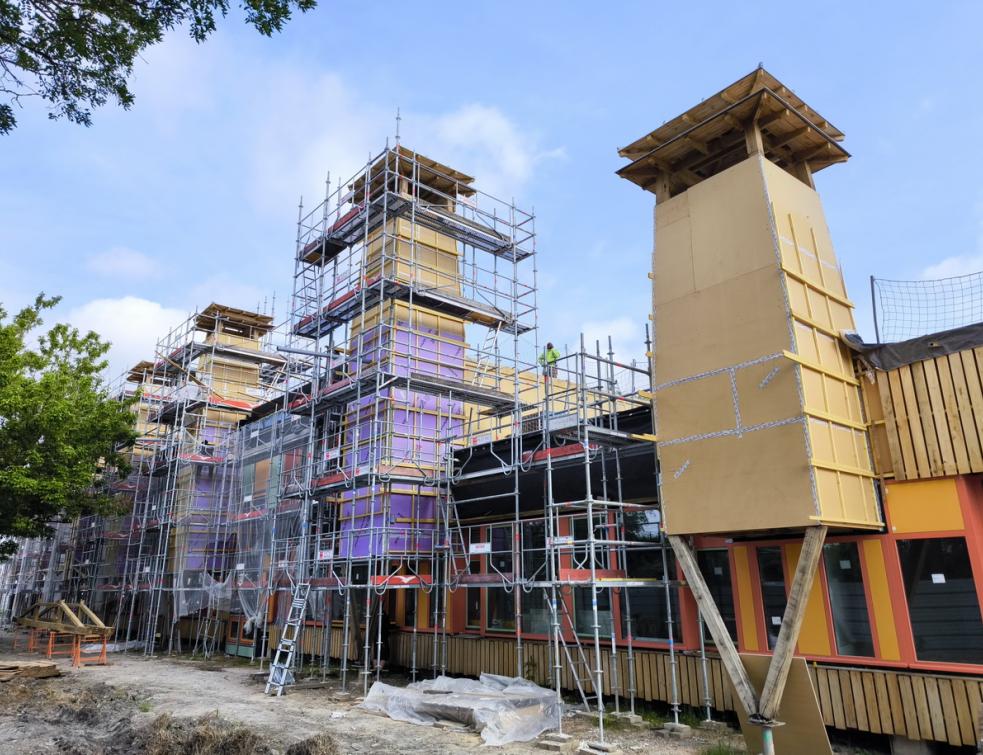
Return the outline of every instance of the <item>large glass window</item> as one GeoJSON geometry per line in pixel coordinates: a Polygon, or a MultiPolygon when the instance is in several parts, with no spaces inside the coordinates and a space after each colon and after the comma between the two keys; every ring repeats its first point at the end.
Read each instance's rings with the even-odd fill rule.
{"type": "MultiPolygon", "coordinates": [[[[578,634],[594,634],[594,614],[590,588],[579,587],[574,589],[574,597],[575,627],[578,634]]],[[[612,618],[610,589],[599,589],[597,593],[597,621],[601,637],[609,637],[612,629],[612,618]]],[[[573,566],[580,569],[590,569],[589,544],[576,545],[573,557],[574,561],[573,566]]],[[[581,542],[589,539],[588,519],[584,516],[572,520],[573,533],[575,541],[581,542]]],[[[607,547],[595,545],[596,568],[604,569],[608,568],[606,557],[607,547]]],[[[594,516],[594,535],[596,539],[607,539],[603,516],[594,516]]]]}
{"type": "MultiPolygon", "coordinates": [[[[669,638],[668,612],[665,586],[621,589],[621,636],[627,637],[629,630],[635,640],[667,642],[669,638]]],[[[649,550],[632,549],[628,554],[629,576],[638,578],[665,579],[662,551],[660,547],[649,550]]],[[[678,588],[674,585],[668,588],[673,624],[673,636],[677,642],[680,638],[678,588]]],[[[668,579],[674,579],[675,571],[674,557],[671,551],[667,551],[668,579]]],[[[641,538],[628,535],[627,539],[641,540],[641,538]]]]}
{"type": "Polygon", "coordinates": [[[515,614],[514,591],[507,591],[502,587],[486,588],[487,598],[487,629],[491,631],[515,631],[515,614]]]}
{"type": "Polygon", "coordinates": [[[921,660],[960,663],[983,663],[983,623],[965,539],[957,537],[907,540],[899,541],[898,547],[917,657],[921,660]]]}
{"type": "Polygon", "coordinates": [[[491,527],[491,553],[488,558],[490,564],[489,573],[495,573],[510,574],[513,568],[512,539],[512,526],[491,527]]]}
{"type": "Polygon", "coordinates": [[[823,550],[832,620],[838,654],[853,656],[874,656],[874,650],[868,608],[864,588],[858,546],[855,542],[827,543],[823,550]]]}
{"type": "MultiPolygon", "coordinates": [[[[540,521],[522,523],[522,559],[524,580],[534,582],[543,582],[547,580],[545,550],[545,523],[540,521]]],[[[530,592],[522,591],[521,598],[522,628],[524,633],[546,634],[550,631],[549,610],[544,588],[533,588],[530,592]]]]}
{"type": "MultiPolygon", "coordinates": [[[[723,620],[729,634],[733,640],[737,642],[737,629],[729,562],[728,550],[702,550],[697,553],[698,566],[723,620]]],[[[713,641],[704,623],[704,636],[707,641],[713,641]]]]}
{"type": "Polygon", "coordinates": [[[757,552],[757,557],[766,628],[768,639],[769,649],[775,649],[786,606],[787,600],[781,550],[781,547],[758,547],[757,552]]]}

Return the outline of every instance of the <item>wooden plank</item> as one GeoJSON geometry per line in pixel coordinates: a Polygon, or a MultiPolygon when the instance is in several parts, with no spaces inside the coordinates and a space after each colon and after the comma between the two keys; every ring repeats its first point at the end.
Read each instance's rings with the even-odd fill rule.
{"type": "Polygon", "coordinates": [[[938,741],[945,742],[946,738],[945,716],[943,711],[938,681],[935,677],[925,675],[924,679],[926,695],[931,723],[933,737],[938,741]]]}
{"type": "Polygon", "coordinates": [[[838,671],[834,669],[827,669],[828,684],[833,712],[833,719],[835,727],[841,729],[846,728],[846,715],[840,683],[838,671]]]}
{"type": "Polygon", "coordinates": [[[891,734],[895,733],[891,708],[891,702],[888,690],[886,675],[884,672],[875,672],[871,674],[875,690],[876,705],[880,729],[884,734],[891,734]]]}
{"type": "Polygon", "coordinates": [[[914,707],[918,722],[919,733],[922,739],[934,739],[932,727],[931,716],[929,710],[924,677],[916,674],[911,676],[911,682],[914,699],[914,707]]]}
{"type": "Polygon", "coordinates": [[[958,746],[962,744],[962,738],[959,729],[959,723],[956,715],[954,715],[956,708],[951,680],[944,678],[938,678],[938,689],[941,709],[946,712],[944,719],[947,741],[954,746],[958,746]]]}
{"type": "MultiPolygon", "coordinates": [[[[876,379],[877,391],[884,420],[885,434],[891,459],[891,465],[896,479],[905,479],[904,462],[903,454],[899,436],[898,426],[894,411],[887,374],[877,369],[873,374],[876,379]]],[[[865,389],[864,396],[869,395],[865,389]]],[[[876,470],[881,474],[884,470],[876,470]]]]}
{"type": "Polygon", "coordinates": [[[924,366],[921,362],[909,365],[914,387],[914,395],[917,407],[919,419],[928,455],[929,471],[934,478],[945,474],[943,464],[942,455],[933,415],[933,408],[930,400],[924,366]]]}
{"type": "Polygon", "coordinates": [[[904,402],[904,393],[903,388],[898,370],[892,370],[887,375],[888,390],[881,395],[887,397],[884,404],[885,416],[892,418],[896,426],[901,450],[901,457],[895,460],[896,464],[895,475],[896,479],[916,479],[918,475],[917,466],[906,406],[904,402]]]}
{"type": "Polygon", "coordinates": [[[886,684],[894,733],[904,736],[908,736],[907,731],[907,726],[905,718],[905,706],[902,700],[898,674],[894,672],[886,672],[884,676],[886,684]]]}
{"type": "Polygon", "coordinates": [[[965,474],[972,472],[970,464],[968,447],[960,416],[959,403],[955,392],[948,358],[943,356],[933,360],[935,364],[945,409],[945,418],[954,455],[954,461],[958,473],[965,474]]]}
{"type": "Polygon", "coordinates": [[[964,350],[958,354],[960,360],[968,392],[973,419],[973,426],[976,430],[977,437],[983,449],[983,387],[981,383],[977,360],[973,352],[969,350],[964,350]]]}
{"type": "Polygon", "coordinates": [[[827,531],[825,526],[807,528],[804,534],[803,545],[790,588],[785,611],[766,679],[761,694],[758,713],[765,719],[773,719],[779,708],[790,665],[798,639],[827,531]]]}
{"type": "Polygon", "coordinates": [[[854,670],[848,671],[850,688],[852,694],[854,711],[856,716],[856,728],[863,731],[869,731],[869,725],[864,691],[861,676],[861,672],[854,670]]]}
{"type": "Polygon", "coordinates": [[[842,695],[845,723],[845,728],[857,728],[857,719],[854,698],[849,673],[847,670],[837,670],[837,676],[842,695]]]}
{"type": "Polygon", "coordinates": [[[952,379],[963,434],[967,449],[971,472],[983,471],[983,450],[978,432],[973,410],[971,397],[965,376],[961,356],[957,353],[946,356],[952,379]]]}
{"type": "Polygon", "coordinates": [[[952,440],[951,429],[941,387],[935,359],[929,359],[922,362],[927,390],[928,400],[931,406],[931,417],[938,442],[942,469],[944,475],[953,475],[959,473],[952,440]]]}
{"type": "Polygon", "coordinates": [[[815,677],[817,689],[819,695],[820,707],[823,714],[824,724],[830,726],[834,725],[834,721],[832,705],[830,698],[830,693],[828,675],[827,669],[820,667],[815,667],[815,677]]]}
{"type": "Polygon", "coordinates": [[[899,675],[898,679],[902,702],[902,708],[905,720],[906,735],[909,739],[918,740],[922,739],[921,727],[916,707],[916,700],[911,676],[907,675],[899,675]]]}
{"type": "MultiPolygon", "coordinates": [[[[689,544],[680,536],[670,536],[669,540],[677,559],[677,564],[681,567],[706,624],[710,632],[743,709],[749,716],[757,712],[757,696],[735,646],[700,570],[689,544]]],[[[822,529],[825,534],[825,527],[809,529],[822,529]]],[[[786,664],[784,671],[785,676],[788,669],[786,664]]],[[[799,633],[796,627],[796,640],[799,633]]],[[[781,690],[778,695],[780,701],[781,690]]],[[[781,681],[784,686],[784,677],[781,681]]]]}
{"type": "Polygon", "coordinates": [[[869,731],[876,733],[882,733],[879,709],[877,703],[877,696],[875,688],[873,672],[865,671],[860,672],[864,698],[866,708],[867,726],[869,731]]]}
{"type": "MultiPolygon", "coordinates": [[[[923,432],[918,408],[918,404],[910,366],[904,365],[897,370],[901,383],[901,392],[900,398],[905,408],[904,414],[910,434],[911,433],[918,478],[927,478],[931,476],[931,471],[928,452],[923,432]]],[[[915,478],[912,474],[909,479],[915,478]]]]}
{"type": "Polygon", "coordinates": [[[968,682],[961,679],[953,679],[951,682],[955,713],[961,744],[976,744],[976,738],[975,725],[967,693],[967,684],[976,684],[976,682],[968,682]]]}

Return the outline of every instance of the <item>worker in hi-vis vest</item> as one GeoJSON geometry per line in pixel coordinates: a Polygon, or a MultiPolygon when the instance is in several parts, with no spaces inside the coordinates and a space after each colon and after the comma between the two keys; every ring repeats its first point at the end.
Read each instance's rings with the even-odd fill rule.
{"type": "Polygon", "coordinates": [[[557,368],[556,364],[560,356],[559,351],[555,349],[552,342],[548,342],[544,351],[539,357],[539,363],[544,367],[544,374],[547,378],[552,377],[556,377],[557,373],[557,368]]]}

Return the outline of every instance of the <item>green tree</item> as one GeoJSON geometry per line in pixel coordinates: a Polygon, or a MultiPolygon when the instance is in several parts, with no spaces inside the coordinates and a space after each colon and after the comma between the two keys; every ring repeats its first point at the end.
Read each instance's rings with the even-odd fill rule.
{"type": "MultiPolygon", "coordinates": [[[[39,97],[49,103],[49,118],[65,117],[74,122],[90,126],[92,107],[101,106],[111,99],[127,110],[135,100],[127,85],[136,58],[144,49],[160,41],[168,30],[187,24],[194,40],[202,42],[216,29],[216,20],[229,12],[230,0],[0,0],[0,134],[10,132],[16,124],[14,108],[24,98],[39,97]]],[[[246,21],[267,37],[282,29],[295,7],[302,12],[315,8],[316,0],[240,0],[246,21]]]]}
{"type": "MultiPolygon", "coordinates": [[[[130,402],[110,397],[100,376],[109,345],[93,332],[84,334],[61,323],[40,334],[42,312],[58,304],[59,297],[48,298],[40,294],[32,305],[8,320],[7,312],[0,306],[0,537],[30,537],[48,534],[48,523],[88,513],[112,511],[113,501],[94,484],[103,465],[127,472],[125,447],[135,441],[135,419],[130,402]]],[[[9,555],[16,548],[12,540],[0,542],[0,559],[9,555]]]]}

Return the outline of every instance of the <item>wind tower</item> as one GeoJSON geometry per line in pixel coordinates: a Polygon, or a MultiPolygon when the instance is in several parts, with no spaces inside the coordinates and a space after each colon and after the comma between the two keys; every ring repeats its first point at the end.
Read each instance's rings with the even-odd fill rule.
{"type": "Polygon", "coordinates": [[[847,158],[842,133],[766,70],[760,68],[619,151],[631,161],[618,174],[656,195],[653,265],[653,395],[665,528],[749,718],[763,726],[764,750],[768,748],[827,528],[871,530],[882,526],[859,390],[851,358],[839,335],[854,328],[853,314],[812,175],[847,158]],[[702,579],[686,536],[715,533],[736,536],[777,531],[803,534],[803,544],[777,643],[760,696],[751,684],[702,579]]]}

